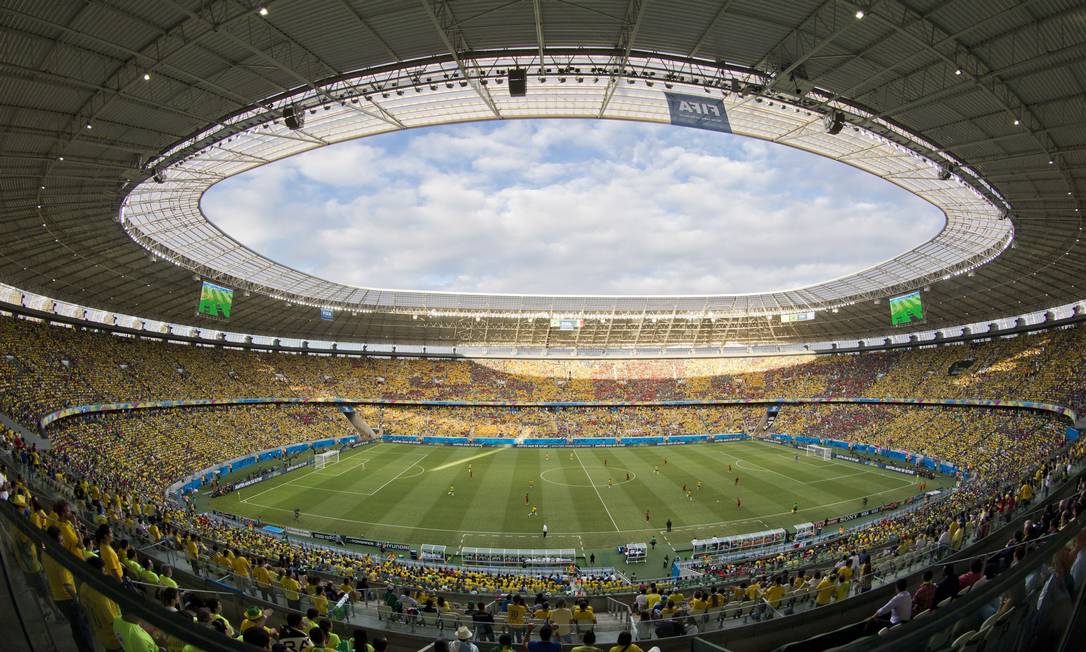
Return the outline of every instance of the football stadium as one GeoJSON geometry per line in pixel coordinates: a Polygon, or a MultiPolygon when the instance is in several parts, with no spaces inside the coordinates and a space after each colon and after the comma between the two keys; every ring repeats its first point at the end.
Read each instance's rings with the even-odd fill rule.
{"type": "Polygon", "coordinates": [[[1059,0],[0,0],[0,596],[3,651],[549,652],[1070,651],[1086,636],[1086,320],[1086,2],[1059,0]]]}

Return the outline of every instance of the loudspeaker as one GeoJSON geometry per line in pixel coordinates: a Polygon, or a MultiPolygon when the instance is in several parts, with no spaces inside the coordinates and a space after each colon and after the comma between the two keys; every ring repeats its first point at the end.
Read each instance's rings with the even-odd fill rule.
{"type": "Polygon", "coordinates": [[[838,111],[832,110],[823,117],[824,128],[827,134],[834,135],[839,134],[844,125],[844,120],[843,115],[838,111]]]}
{"type": "Polygon", "coordinates": [[[508,88],[510,97],[522,97],[526,95],[526,90],[527,70],[518,68],[508,71],[508,88]]]}
{"type": "Polygon", "coordinates": [[[283,117],[285,125],[291,130],[299,130],[304,126],[305,118],[305,113],[304,109],[295,109],[294,105],[289,105],[283,108],[283,117]]]}
{"type": "Polygon", "coordinates": [[[938,169],[938,179],[945,181],[950,179],[952,174],[952,168],[948,166],[947,167],[941,166],[938,169]]]}
{"type": "Polygon", "coordinates": [[[165,169],[161,168],[154,168],[152,175],[153,180],[157,183],[165,183],[167,179],[167,174],[165,169]]]}

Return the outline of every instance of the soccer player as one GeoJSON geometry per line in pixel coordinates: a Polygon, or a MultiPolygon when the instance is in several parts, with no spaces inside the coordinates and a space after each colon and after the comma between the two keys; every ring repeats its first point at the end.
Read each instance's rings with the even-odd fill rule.
{"type": "Polygon", "coordinates": [[[689,490],[688,489],[686,493],[688,500],[692,502],[694,500],[693,496],[693,492],[689,490]]]}
{"type": "Polygon", "coordinates": [[[738,476],[736,476],[734,484],[735,486],[739,486],[740,482],[740,477],[738,476]]]}
{"type": "Polygon", "coordinates": [[[798,453],[797,453],[794,458],[796,462],[799,462],[799,457],[798,453]]]}
{"type": "Polygon", "coordinates": [[[534,489],[535,483],[534,479],[530,479],[529,482],[529,489],[534,489]]]}
{"type": "Polygon", "coordinates": [[[687,493],[688,491],[686,483],[685,482],[682,486],[682,491],[683,493],[687,493]]]}
{"type": "Polygon", "coordinates": [[[448,495],[450,496],[454,496],[455,494],[454,485],[450,484],[448,490],[448,495]]]}
{"type": "Polygon", "coordinates": [[[613,478],[609,478],[608,481],[608,487],[609,489],[613,487],[614,483],[613,478]]]}
{"type": "Polygon", "coordinates": [[[529,495],[527,492],[524,497],[525,506],[529,504],[529,495]]]}
{"type": "Polygon", "coordinates": [[[703,482],[699,480],[696,483],[696,487],[699,492],[703,489],[703,482]]]}
{"type": "Polygon", "coordinates": [[[545,461],[548,462],[550,461],[550,455],[548,451],[546,454],[545,452],[545,461]]]}
{"type": "Polygon", "coordinates": [[[730,472],[732,471],[732,467],[731,464],[728,464],[728,471],[730,472]]]}
{"type": "Polygon", "coordinates": [[[792,508],[792,513],[796,513],[798,510],[798,503],[796,502],[794,502],[792,508]]]}
{"type": "Polygon", "coordinates": [[[645,512],[645,516],[646,522],[650,521],[651,515],[649,510],[646,510],[645,512]]]}
{"type": "Polygon", "coordinates": [[[627,472],[626,475],[626,481],[630,481],[631,477],[629,472],[627,472]]]}
{"type": "Polygon", "coordinates": [[[654,466],[654,474],[660,474],[660,472],[659,465],[655,465],[657,466],[654,466]]]}
{"type": "Polygon", "coordinates": [[[544,522],[543,526],[542,527],[542,537],[546,539],[548,532],[548,525],[544,522]]]}
{"type": "Polygon", "coordinates": [[[663,460],[663,464],[666,466],[668,462],[666,456],[665,456],[663,460]]]}
{"type": "Polygon", "coordinates": [[[473,478],[473,469],[471,464],[469,463],[467,469],[469,473],[469,478],[473,478]]]}
{"type": "Polygon", "coordinates": [[[736,500],[736,504],[737,510],[740,510],[741,508],[741,498],[737,496],[736,500]]]}
{"type": "Polygon", "coordinates": [[[533,517],[538,516],[538,512],[537,507],[536,505],[532,505],[530,511],[528,515],[529,517],[533,517]]]}
{"type": "Polygon", "coordinates": [[[569,457],[570,461],[574,461],[575,460],[573,452],[570,452],[569,457]]]}
{"type": "Polygon", "coordinates": [[[300,509],[298,508],[294,508],[293,512],[294,520],[298,521],[300,513],[300,509]]]}
{"type": "Polygon", "coordinates": [[[608,462],[607,458],[605,456],[603,463],[604,461],[604,466],[607,466],[608,462]]]}

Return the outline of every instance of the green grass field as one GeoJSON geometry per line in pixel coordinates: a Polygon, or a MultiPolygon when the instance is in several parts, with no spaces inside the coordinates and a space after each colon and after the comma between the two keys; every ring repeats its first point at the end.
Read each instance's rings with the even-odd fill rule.
{"type": "MultiPolygon", "coordinates": [[[[321,470],[308,467],[209,501],[210,508],[300,528],[396,542],[446,544],[452,552],[462,546],[522,548],[570,547],[612,563],[617,545],[659,538],[655,557],[689,547],[691,539],[765,530],[859,511],[864,495],[873,506],[912,495],[917,490],[910,476],[842,461],[827,461],[801,453],[797,462],[794,449],[760,442],[730,442],[679,446],[590,449],[463,448],[379,443],[342,453],[340,461],[321,470]],[[694,491],[692,502],[681,489],[684,483],[694,491]],[[548,523],[549,535],[544,543],[541,533],[543,523],[548,523]],[[538,506],[539,517],[528,516],[532,504],[538,506]],[[665,533],[666,520],[673,521],[673,533],[665,533]],[[292,515],[295,507],[302,511],[297,522],[292,515]],[[455,496],[448,496],[449,485],[455,486],[455,496]]],[[[931,487],[949,484],[949,480],[929,483],[931,487]]]]}

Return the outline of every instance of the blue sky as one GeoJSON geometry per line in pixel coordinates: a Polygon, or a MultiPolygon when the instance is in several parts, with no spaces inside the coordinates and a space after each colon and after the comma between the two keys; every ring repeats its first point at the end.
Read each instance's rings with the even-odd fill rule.
{"type": "Polygon", "coordinates": [[[850,273],[896,255],[936,235],[943,226],[943,215],[928,203],[880,179],[819,156],[749,138],[663,125],[591,120],[535,120],[456,125],[399,132],[330,146],[268,165],[219,183],[204,196],[203,207],[208,218],[237,240],[279,262],[331,280],[370,287],[485,292],[625,294],[739,293],[794,288],[850,273]]]}

